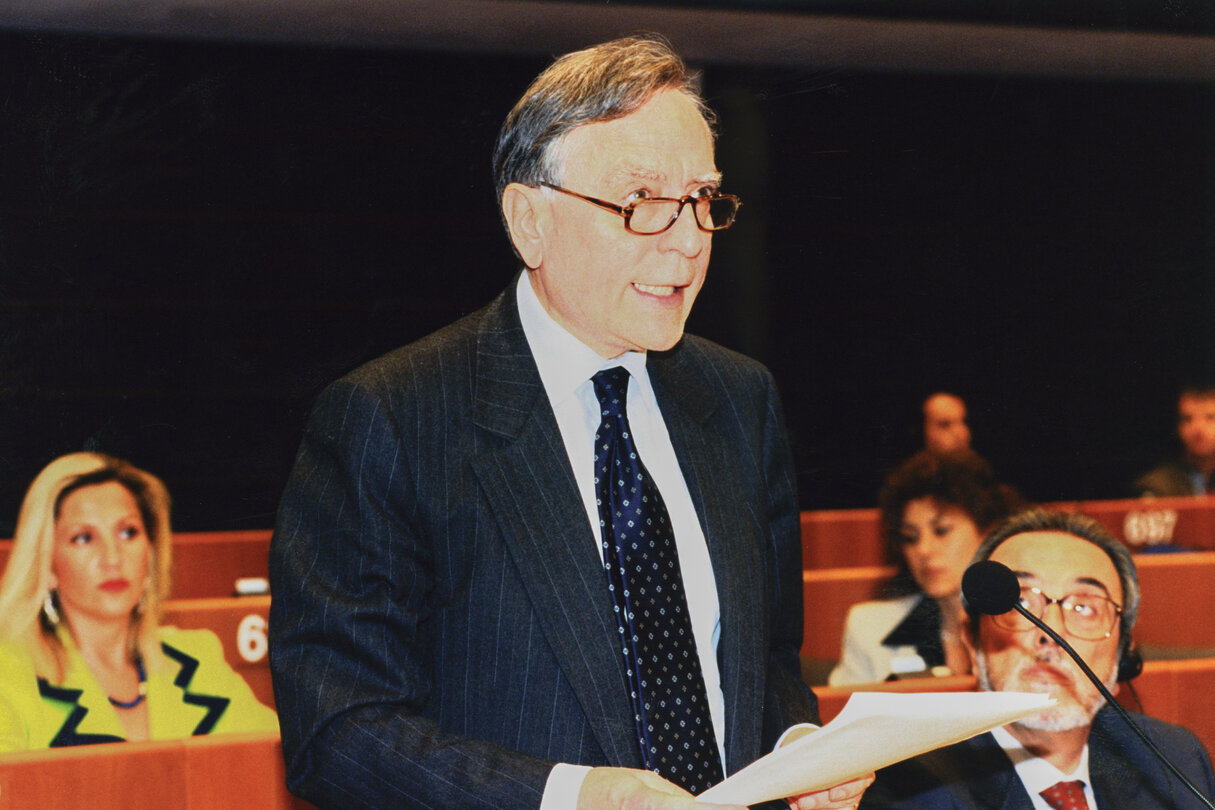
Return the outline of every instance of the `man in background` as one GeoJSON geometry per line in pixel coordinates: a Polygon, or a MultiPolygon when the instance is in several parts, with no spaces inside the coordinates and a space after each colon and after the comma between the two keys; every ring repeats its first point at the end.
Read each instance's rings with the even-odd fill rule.
{"type": "Polygon", "coordinates": [[[1135,496],[1172,496],[1209,494],[1215,491],[1215,382],[1203,382],[1186,385],[1180,392],[1177,407],[1178,411],[1177,432],[1184,449],[1182,457],[1156,467],[1136,480],[1132,486],[1135,496]]]}
{"type": "MultiPolygon", "coordinates": [[[[1016,611],[994,616],[968,615],[967,641],[981,689],[988,691],[1048,692],[1057,703],[1040,713],[963,742],[882,769],[862,804],[862,808],[901,808],[905,810],[958,810],[984,807],[1005,810],[1185,810],[1204,806],[1160,763],[1113,709],[1105,707],[1102,695],[1056,642],[1016,611]]],[[[1140,601],[1137,573],[1129,551],[1088,516],[1031,510],[1009,518],[986,539],[975,554],[975,561],[990,559],[1006,565],[1020,580],[1022,604],[1068,641],[1111,693],[1140,670],[1130,640],[1140,601]]],[[[1202,792],[1215,796],[1215,778],[1207,751],[1189,730],[1134,713],[1132,719],[1202,792]]]]}
{"type": "Polygon", "coordinates": [[[970,448],[971,435],[967,420],[967,410],[964,401],[955,395],[944,392],[937,392],[926,398],[922,407],[924,419],[923,430],[925,449],[938,454],[947,454],[970,448]]]}

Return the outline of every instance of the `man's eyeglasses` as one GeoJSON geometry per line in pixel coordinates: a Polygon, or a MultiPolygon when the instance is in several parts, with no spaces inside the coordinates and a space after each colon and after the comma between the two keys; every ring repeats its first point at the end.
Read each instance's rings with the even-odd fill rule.
{"type": "Polygon", "coordinates": [[[638,199],[623,206],[572,191],[550,183],[541,181],[540,185],[585,201],[623,217],[626,230],[639,235],[655,235],[665,231],[675,224],[685,205],[690,204],[697,224],[701,230],[710,232],[728,229],[733,223],[741,203],[737,196],[729,194],[715,194],[707,196],[686,195],[680,198],[655,197],[638,199]]]}
{"type": "MultiPolygon", "coordinates": [[[[1021,588],[1020,603],[1031,614],[1041,620],[1047,607],[1052,604],[1059,605],[1064,629],[1075,638],[1092,641],[1101,640],[1110,637],[1123,608],[1107,597],[1097,594],[1073,594],[1058,599],[1047,597],[1038,587],[1021,588]]],[[[1017,632],[1034,630],[1035,626],[1015,609],[992,617],[993,623],[1004,629],[1017,632]]]]}

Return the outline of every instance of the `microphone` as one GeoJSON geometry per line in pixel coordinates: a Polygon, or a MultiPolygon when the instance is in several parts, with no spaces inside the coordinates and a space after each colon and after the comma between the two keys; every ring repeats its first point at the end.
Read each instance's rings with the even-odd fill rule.
{"type": "Polygon", "coordinates": [[[1151,751],[1206,807],[1215,810],[1215,806],[1176,766],[1129,716],[1102,682],[1069,644],[1043,621],[1025,609],[1020,600],[1020,583],[1015,574],[1006,566],[996,561],[985,560],[971,564],[963,574],[962,591],[966,605],[977,612],[988,615],[998,615],[1015,610],[1050,637],[1078,666],[1114,710],[1151,751]]]}
{"type": "Polygon", "coordinates": [[[983,560],[970,565],[964,573],[962,581],[962,590],[967,606],[978,612],[989,615],[1000,615],[1016,608],[1020,600],[1020,583],[1016,576],[1007,566],[993,560],[983,560]]]}

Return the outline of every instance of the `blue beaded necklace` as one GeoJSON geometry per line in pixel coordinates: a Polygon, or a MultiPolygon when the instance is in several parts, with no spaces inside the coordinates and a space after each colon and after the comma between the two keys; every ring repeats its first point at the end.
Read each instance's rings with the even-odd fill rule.
{"type": "Polygon", "coordinates": [[[133,699],[129,701],[121,701],[111,696],[107,696],[110,703],[115,707],[121,709],[132,709],[140,705],[146,699],[146,673],[141,657],[134,663],[136,663],[139,684],[138,689],[138,695],[133,699]]]}

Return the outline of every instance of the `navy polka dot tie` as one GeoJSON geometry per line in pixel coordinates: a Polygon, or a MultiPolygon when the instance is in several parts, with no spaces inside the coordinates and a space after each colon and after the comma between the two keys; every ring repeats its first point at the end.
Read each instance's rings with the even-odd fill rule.
{"type": "Polygon", "coordinates": [[[673,531],[665,504],[639,456],[630,432],[625,406],[629,376],[625,368],[617,367],[598,372],[592,380],[603,419],[594,439],[595,477],[605,565],[608,575],[644,766],[695,794],[722,780],[723,773],[687,605],[673,531]]]}
{"type": "Polygon", "coordinates": [[[1044,790],[1040,794],[1046,801],[1049,806],[1055,810],[1088,810],[1088,804],[1084,792],[1084,781],[1061,781],[1044,790]]]}

